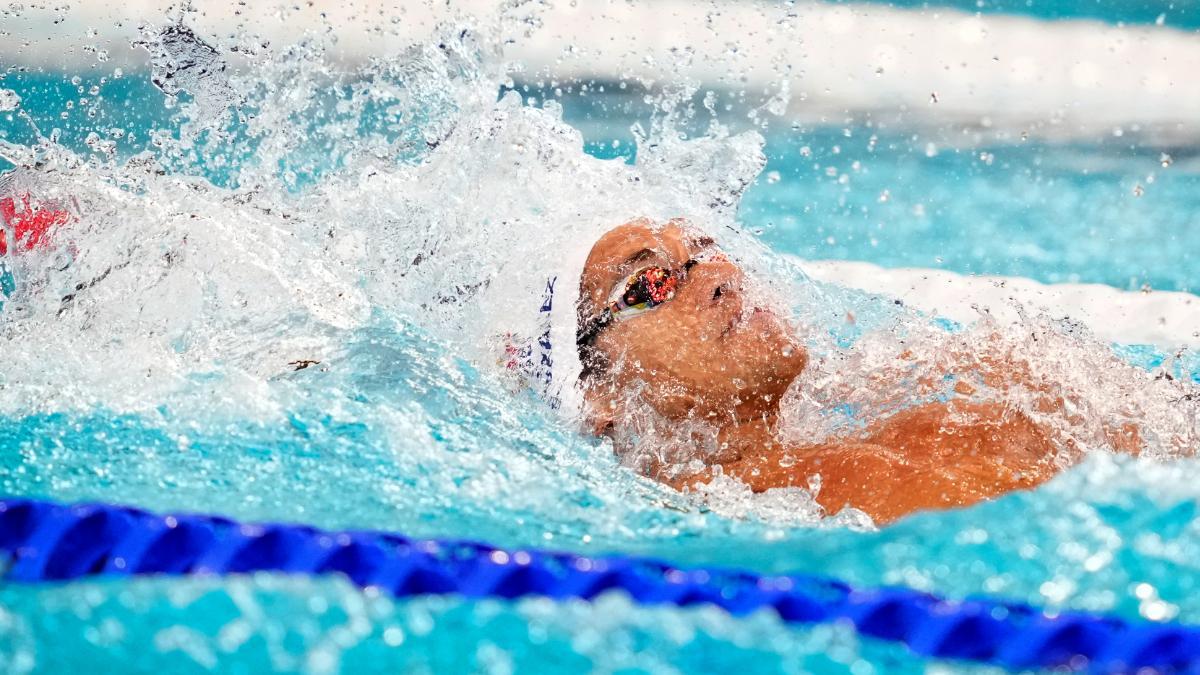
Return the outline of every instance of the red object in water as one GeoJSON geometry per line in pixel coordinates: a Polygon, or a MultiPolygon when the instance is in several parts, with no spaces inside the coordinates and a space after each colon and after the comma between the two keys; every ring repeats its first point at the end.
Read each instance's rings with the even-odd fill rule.
{"type": "MultiPolygon", "coordinates": [[[[39,246],[48,247],[50,242],[47,233],[54,226],[64,224],[71,220],[71,212],[49,204],[44,204],[31,201],[30,195],[26,193],[18,198],[8,197],[0,198],[0,217],[13,234],[15,240],[14,253],[33,250],[39,246]]],[[[7,231],[0,229],[0,255],[6,255],[8,251],[7,231]]]]}

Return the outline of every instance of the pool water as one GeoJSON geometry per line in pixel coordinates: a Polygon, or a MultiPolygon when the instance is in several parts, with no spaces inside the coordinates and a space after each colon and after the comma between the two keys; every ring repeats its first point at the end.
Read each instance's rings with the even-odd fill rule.
{"type": "MultiPolygon", "coordinates": [[[[864,260],[888,267],[942,268],[962,273],[1021,276],[1047,282],[1104,283],[1118,288],[1190,291],[1200,287],[1200,161],[1194,148],[1145,142],[1133,131],[1090,142],[1022,139],[1020,133],[980,130],[961,132],[875,123],[869,117],[824,125],[777,125],[766,133],[767,166],[740,203],[739,220],[774,250],[810,259],[864,260]]],[[[150,131],[180,126],[170,109],[138,103],[163,99],[144,70],[119,77],[49,73],[9,73],[6,85],[31,104],[23,107],[40,128],[57,130],[59,142],[83,156],[89,155],[88,136],[106,128],[111,151],[125,157],[154,147],[150,131]],[[81,95],[94,101],[95,113],[59,115],[81,95]]],[[[547,98],[563,103],[565,120],[582,131],[589,155],[635,160],[637,144],[628,128],[648,121],[652,111],[639,94],[626,93],[610,82],[607,91],[581,95],[520,86],[521,92],[536,103],[547,98]]],[[[227,158],[218,166],[191,166],[219,184],[227,184],[237,159],[227,158]]],[[[3,132],[11,141],[30,145],[36,138],[30,127],[13,118],[3,132]]]]}
{"type": "Polygon", "coordinates": [[[1088,19],[1102,21],[1113,24],[1167,24],[1178,27],[1194,29],[1200,26],[1200,10],[1193,3],[1158,0],[1145,1],[1137,0],[994,0],[948,0],[937,2],[928,2],[924,0],[900,0],[890,4],[900,7],[918,8],[933,12],[946,8],[986,14],[1003,14],[1024,15],[1045,19],[1088,19]]]}
{"type": "MultiPolygon", "coordinates": [[[[14,161],[40,159],[44,190],[78,198],[81,220],[61,244],[73,258],[62,270],[36,254],[16,264],[17,290],[0,316],[6,354],[0,366],[0,493],[313,524],[325,528],[365,528],[593,553],[618,552],[767,572],[813,572],[864,585],[901,584],[957,598],[981,594],[1157,621],[1199,622],[1200,462],[1114,456],[1101,450],[1039,490],[952,512],[920,514],[879,530],[850,512],[823,519],[801,489],[757,496],[727,481],[703,497],[681,495],[624,469],[612,452],[528,392],[513,392],[491,367],[485,343],[520,309],[503,289],[536,286],[560,248],[628,214],[697,214],[752,271],[774,273],[813,330],[816,350],[848,349],[874,329],[922,332],[926,321],[868,296],[807,282],[780,254],[1165,290],[1196,290],[1198,172],[1191,151],[1118,138],[1068,143],[890,127],[865,120],[793,128],[782,120],[752,132],[732,114],[717,131],[679,135],[709,121],[668,115],[636,94],[554,96],[512,80],[489,56],[488,38],[452,30],[423,49],[342,74],[313,52],[280,53],[218,83],[196,83],[168,108],[145,70],[73,82],[74,74],[9,72],[0,86],[16,93],[20,107],[0,113],[0,153],[14,161]],[[842,320],[849,307],[859,316],[852,330],[842,320]],[[83,285],[68,305],[62,292],[83,285]]],[[[572,671],[925,672],[969,666],[932,663],[838,625],[792,628],[766,612],[737,620],[711,608],[647,610],[618,595],[587,603],[396,600],[364,593],[339,580],[258,576],[236,579],[90,581],[59,586],[0,585],[0,670],[19,672],[75,669],[204,670],[572,671]]],[[[1133,404],[1150,424],[1196,425],[1187,382],[1200,382],[1200,360],[1191,352],[1122,345],[1119,356],[1139,369],[1112,369],[1108,391],[1087,384],[1112,350],[1033,317],[1020,327],[1070,352],[1053,366],[1099,412],[1133,404]]]]}

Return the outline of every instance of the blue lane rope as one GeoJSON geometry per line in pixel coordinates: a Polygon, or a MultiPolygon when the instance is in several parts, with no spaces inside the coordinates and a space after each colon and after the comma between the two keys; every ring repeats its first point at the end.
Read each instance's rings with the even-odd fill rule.
{"type": "Polygon", "coordinates": [[[1135,621],[1078,612],[1048,614],[1030,605],[987,599],[952,601],[906,588],[855,589],[841,581],[805,575],[766,576],[735,570],[679,568],[663,561],[623,556],[594,557],[530,550],[506,550],[475,542],[416,540],[395,534],[363,531],[329,532],[298,524],[244,524],[211,515],[157,515],[133,508],[100,504],[64,505],[28,499],[0,499],[0,578],[25,583],[67,580],[90,576],[175,575],[222,575],[265,571],[306,575],[341,574],[360,587],[377,587],[398,597],[454,593],[469,598],[518,598],[526,596],[590,599],[609,591],[624,591],[635,603],[686,606],[713,604],[737,616],[770,607],[787,623],[851,622],[861,634],[905,644],[915,653],[926,657],[964,659],[1014,668],[1068,667],[1110,672],[1145,668],[1200,671],[1200,627],[1135,621]]]}

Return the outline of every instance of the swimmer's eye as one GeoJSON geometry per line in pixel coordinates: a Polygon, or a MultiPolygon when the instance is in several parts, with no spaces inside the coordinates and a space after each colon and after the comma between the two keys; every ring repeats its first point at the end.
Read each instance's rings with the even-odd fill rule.
{"type": "Polygon", "coordinates": [[[681,283],[686,279],[688,271],[700,262],[693,258],[685,262],[680,270],[675,271],[659,266],[651,266],[640,270],[615,287],[604,310],[586,320],[581,326],[577,334],[577,344],[581,349],[592,344],[603,329],[617,319],[626,318],[654,308],[672,299],[681,283]]]}
{"type": "Polygon", "coordinates": [[[693,259],[683,265],[683,270],[678,272],[659,266],[653,266],[645,268],[628,277],[623,284],[617,285],[609,299],[608,308],[611,318],[625,318],[656,307],[672,299],[680,283],[686,277],[686,271],[696,264],[693,259]]]}

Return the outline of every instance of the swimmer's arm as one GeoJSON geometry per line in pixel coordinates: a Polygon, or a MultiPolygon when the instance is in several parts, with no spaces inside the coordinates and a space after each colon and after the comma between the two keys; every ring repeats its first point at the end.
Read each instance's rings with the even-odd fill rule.
{"type": "Polygon", "coordinates": [[[948,508],[961,504],[955,497],[953,487],[937,476],[923,475],[888,448],[867,443],[837,443],[796,449],[792,452],[742,459],[664,481],[677,489],[693,488],[714,479],[718,473],[740,480],[757,493],[774,488],[800,487],[814,492],[814,498],[826,513],[832,516],[848,506],[863,511],[876,523],[882,525],[919,510],[948,508]]]}
{"type": "Polygon", "coordinates": [[[690,475],[665,480],[678,489],[709,481],[719,472],[738,479],[757,492],[784,487],[816,488],[816,501],[831,515],[850,505],[865,512],[877,523],[887,523],[915,511],[965,506],[1015,490],[1032,488],[1053,476],[1058,467],[1050,441],[1037,425],[1018,412],[997,405],[955,403],[918,406],[878,423],[863,439],[804,446],[777,444],[766,425],[746,425],[732,440],[742,447],[734,458],[690,475]]]}

